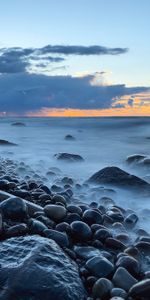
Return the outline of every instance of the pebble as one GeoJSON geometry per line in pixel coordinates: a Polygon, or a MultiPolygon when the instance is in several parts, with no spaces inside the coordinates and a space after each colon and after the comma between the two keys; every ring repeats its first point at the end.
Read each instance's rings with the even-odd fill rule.
{"type": "Polygon", "coordinates": [[[104,257],[101,256],[97,257],[99,256],[95,257],[94,257],[88,260],[85,265],[87,269],[91,272],[92,275],[99,277],[106,277],[110,275],[114,270],[114,266],[109,260],[104,257]]]}
{"type": "Polygon", "coordinates": [[[87,223],[89,225],[96,224],[94,223],[98,224],[101,224],[103,219],[101,214],[99,214],[101,213],[93,209],[89,209],[85,211],[84,210],[83,217],[83,221],[87,223]]]}
{"type": "Polygon", "coordinates": [[[75,240],[83,241],[87,241],[91,239],[92,236],[92,232],[90,227],[85,223],[81,221],[75,221],[70,224],[72,232],[72,235],[75,240]]]}
{"type": "Polygon", "coordinates": [[[146,279],[144,280],[143,280],[139,282],[132,286],[130,290],[129,291],[129,295],[133,297],[138,297],[136,298],[140,299],[138,298],[148,300],[150,299],[150,279],[146,279]]]}
{"type": "Polygon", "coordinates": [[[44,210],[47,216],[51,219],[57,222],[58,222],[62,221],[65,217],[66,215],[66,211],[65,207],[58,205],[46,205],[44,208],[44,210]]]}
{"type": "Polygon", "coordinates": [[[131,287],[136,283],[137,283],[137,281],[125,268],[121,267],[119,267],[116,271],[112,279],[112,281],[116,287],[118,287],[123,289],[128,292],[131,287]]]}
{"type": "Polygon", "coordinates": [[[43,233],[45,237],[52,239],[60,246],[63,247],[68,247],[69,245],[69,240],[67,234],[63,232],[58,232],[60,231],[50,229],[46,229],[43,233]]]}
{"type": "Polygon", "coordinates": [[[108,298],[113,287],[113,285],[111,281],[105,278],[101,278],[97,280],[94,285],[92,290],[92,294],[94,298],[94,299],[99,298],[105,299],[106,297],[108,298]]]}

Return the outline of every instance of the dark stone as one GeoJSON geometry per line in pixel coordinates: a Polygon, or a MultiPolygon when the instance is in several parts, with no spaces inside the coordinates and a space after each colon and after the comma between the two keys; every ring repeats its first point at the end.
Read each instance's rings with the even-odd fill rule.
{"type": "Polygon", "coordinates": [[[58,224],[57,224],[55,229],[58,231],[63,232],[70,232],[71,228],[69,224],[65,222],[63,222],[58,224]]]}
{"type": "Polygon", "coordinates": [[[72,232],[72,235],[75,240],[83,241],[87,241],[91,239],[92,235],[92,232],[89,226],[85,223],[81,221],[75,221],[70,224],[72,232]]]}
{"type": "Polygon", "coordinates": [[[19,224],[11,227],[7,229],[6,233],[5,231],[5,235],[8,239],[8,237],[11,238],[9,237],[21,236],[26,235],[28,232],[28,228],[26,224],[22,223],[23,224],[19,224]]]}
{"type": "Polygon", "coordinates": [[[66,214],[66,210],[64,206],[58,205],[46,205],[44,208],[44,210],[47,216],[51,219],[57,222],[59,222],[63,220],[65,218],[66,214]]]}
{"type": "Polygon", "coordinates": [[[66,200],[64,196],[57,194],[52,197],[52,201],[56,202],[54,203],[58,202],[62,203],[66,205],[66,200]]]}
{"type": "Polygon", "coordinates": [[[133,154],[135,155],[131,155],[127,157],[126,162],[130,164],[133,163],[138,163],[145,158],[147,157],[145,155],[137,154],[133,154]]]}
{"type": "Polygon", "coordinates": [[[128,298],[127,297],[127,293],[124,289],[120,288],[113,288],[111,291],[110,295],[112,296],[110,297],[122,297],[124,299],[128,298]]]}
{"type": "Polygon", "coordinates": [[[39,234],[39,235],[43,234],[43,231],[47,229],[48,229],[47,226],[40,221],[36,219],[37,220],[33,219],[30,219],[29,225],[29,229],[31,234],[39,234]]]}
{"type": "Polygon", "coordinates": [[[123,289],[128,292],[131,287],[136,283],[137,283],[137,281],[125,268],[121,267],[119,267],[116,271],[114,275],[112,280],[116,287],[118,287],[123,289]]]}
{"type": "Polygon", "coordinates": [[[110,248],[117,250],[124,250],[126,247],[122,242],[114,238],[107,238],[105,242],[105,245],[110,248]]]}
{"type": "Polygon", "coordinates": [[[10,124],[13,126],[19,126],[23,127],[27,125],[26,124],[22,122],[17,122],[10,124]]]}
{"type": "Polygon", "coordinates": [[[106,229],[100,229],[96,231],[94,235],[94,239],[100,240],[101,242],[105,242],[106,239],[112,236],[112,234],[106,229]]]}
{"type": "Polygon", "coordinates": [[[37,300],[63,300],[61,299],[70,300],[84,300],[86,297],[86,293],[78,273],[77,265],[66,255],[54,241],[38,236],[29,236],[25,237],[14,238],[8,239],[0,244],[0,276],[1,280],[0,299],[10,300],[14,299],[19,300],[30,300],[28,299],[37,300]]]}
{"type": "Polygon", "coordinates": [[[27,216],[28,211],[26,203],[23,199],[16,197],[12,197],[5,200],[0,203],[0,208],[4,217],[9,218],[15,220],[22,220],[28,217],[27,216]]]}
{"type": "Polygon", "coordinates": [[[103,219],[101,214],[99,214],[101,213],[93,209],[89,209],[87,210],[83,213],[83,221],[90,225],[97,223],[95,224],[101,224],[103,219]]]}
{"type": "Polygon", "coordinates": [[[105,278],[101,278],[97,280],[94,285],[92,290],[92,294],[94,298],[94,299],[101,298],[99,299],[104,299],[108,298],[113,287],[113,285],[110,280],[109,280],[105,278]]]}
{"type": "Polygon", "coordinates": [[[83,259],[87,260],[91,258],[96,256],[100,256],[101,254],[100,250],[97,249],[97,248],[90,246],[76,246],[75,245],[74,250],[77,255],[78,256],[83,259]]]}
{"type": "Polygon", "coordinates": [[[128,256],[124,256],[120,257],[116,263],[116,266],[119,267],[124,267],[128,272],[134,276],[137,276],[135,275],[139,274],[140,270],[140,267],[138,261],[132,257],[128,256]]]}
{"type": "Polygon", "coordinates": [[[82,214],[82,210],[79,206],[73,205],[69,205],[68,204],[67,209],[70,213],[76,213],[81,216],[82,214]]]}
{"type": "Polygon", "coordinates": [[[69,246],[69,242],[67,234],[63,232],[58,232],[60,231],[50,229],[46,229],[44,232],[44,236],[55,241],[59,246],[63,247],[67,247],[69,246]]]}
{"type": "Polygon", "coordinates": [[[67,215],[64,220],[66,222],[70,224],[75,221],[81,221],[82,220],[80,216],[78,215],[80,214],[74,213],[71,213],[67,214],[67,215]]]}
{"type": "Polygon", "coordinates": [[[131,214],[130,214],[126,217],[124,221],[126,223],[124,224],[131,225],[135,225],[138,220],[138,216],[134,213],[133,213],[131,214]]]}
{"type": "Polygon", "coordinates": [[[110,275],[114,270],[114,266],[109,260],[104,257],[100,256],[96,256],[98,257],[94,257],[88,260],[85,265],[87,269],[91,272],[91,274],[97,277],[106,277],[110,275]]]}
{"type": "Polygon", "coordinates": [[[17,146],[17,144],[10,142],[9,141],[0,139],[0,146],[17,146]]]}
{"type": "Polygon", "coordinates": [[[58,160],[60,160],[68,162],[77,162],[84,161],[84,160],[80,155],[67,153],[58,153],[60,154],[55,154],[54,157],[58,160]]]}
{"type": "Polygon", "coordinates": [[[107,184],[114,185],[122,187],[139,188],[149,188],[150,190],[150,184],[145,181],[142,179],[136,176],[132,175],[117,167],[107,167],[99,171],[90,177],[88,180],[89,183],[103,184],[107,184]]]}
{"type": "Polygon", "coordinates": [[[147,279],[143,280],[139,282],[132,286],[129,292],[130,296],[134,297],[138,299],[140,299],[149,300],[150,294],[150,279],[147,279]]]}
{"type": "Polygon", "coordinates": [[[134,246],[144,254],[150,254],[150,242],[140,241],[141,242],[137,242],[134,246]]]}
{"type": "Polygon", "coordinates": [[[71,135],[69,134],[65,136],[65,140],[74,141],[75,139],[76,138],[71,135]]]}

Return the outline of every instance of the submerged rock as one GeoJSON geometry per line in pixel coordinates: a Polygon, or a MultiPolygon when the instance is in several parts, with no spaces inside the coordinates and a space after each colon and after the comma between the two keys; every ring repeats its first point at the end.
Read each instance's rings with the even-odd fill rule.
{"type": "Polygon", "coordinates": [[[134,163],[138,163],[139,162],[145,158],[147,157],[145,155],[137,154],[133,154],[135,155],[131,155],[127,157],[126,162],[130,164],[134,163]]]}
{"type": "Polygon", "coordinates": [[[107,167],[97,172],[89,178],[87,182],[91,183],[100,184],[108,184],[117,186],[121,187],[140,188],[149,188],[150,190],[150,184],[145,181],[142,179],[134,175],[132,175],[117,167],[111,166],[113,167],[107,167]]]}
{"type": "Polygon", "coordinates": [[[6,140],[0,139],[0,146],[17,146],[17,144],[10,142],[6,140]]]}
{"type": "Polygon", "coordinates": [[[61,160],[71,162],[77,162],[84,161],[84,158],[83,160],[82,156],[76,154],[64,153],[57,153],[59,154],[55,154],[54,156],[57,160],[61,160]]]}
{"type": "Polygon", "coordinates": [[[11,300],[9,299],[26,300],[30,299],[35,300],[63,300],[61,299],[70,300],[81,300],[85,299],[86,294],[80,278],[79,277],[77,266],[60,248],[53,240],[37,236],[30,236],[26,237],[12,238],[5,241],[0,244],[0,276],[1,280],[0,299],[11,300]]]}
{"type": "Polygon", "coordinates": [[[13,126],[26,126],[26,124],[22,122],[16,122],[11,124],[13,126]]]}
{"type": "Polygon", "coordinates": [[[65,136],[65,140],[74,141],[75,139],[75,137],[69,134],[65,136]]]}

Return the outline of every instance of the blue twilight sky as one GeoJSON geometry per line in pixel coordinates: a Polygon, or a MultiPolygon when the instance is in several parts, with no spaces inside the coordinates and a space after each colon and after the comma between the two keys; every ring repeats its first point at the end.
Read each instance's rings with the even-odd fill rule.
{"type": "MultiPolygon", "coordinates": [[[[108,48],[119,48],[123,49],[128,48],[128,50],[123,53],[112,55],[108,54],[98,55],[65,55],[61,53],[55,53],[47,52],[50,56],[59,57],[59,61],[52,61],[43,67],[43,60],[38,60],[42,67],[35,68],[30,66],[30,73],[36,73],[37,76],[50,75],[57,80],[56,76],[59,75],[63,79],[68,76],[85,76],[87,80],[87,76],[96,72],[104,72],[99,79],[102,85],[118,85],[123,84],[130,88],[142,86],[146,88],[150,87],[150,40],[149,36],[150,22],[150,0],[89,0],[19,0],[0,0],[0,48],[4,50],[0,53],[5,54],[11,47],[20,47],[24,49],[34,48],[38,49],[50,45],[61,45],[68,46],[73,45],[78,46],[91,46],[96,45],[108,48]]],[[[25,90],[24,95],[29,88],[26,83],[27,79],[23,80],[21,85],[17,77],[21,71],[21,76],[30,77],[28,71],[28,65],[24,65],[24,69],[17,69],[14,73],[10,67],[10,58],[4,56],[0,62],[0,89],[4,86],[15,80],[16,89],[23,90],[25,84],[25,90]]],[[[12,96],[4,94],[6,101],[0,99],[0,113],[4,110],[7,112],[7,106],[12,96]],[[4,102],[8,102],[6,106],[4,102]]],[[[111,98],[129,95],[129,92],[115,93],[111,98]]],[[[99,106],[94,105],[94,108],[102,108],[99,106]]],[[[51,97],[49,89],[47,96],[51,97]]],[[[68,103],[66,107],[72,107],[68,103]]],[[[92,93],[92,101],[94,101],[92,93]]],[[[47,103],[42,105],[48,105],[47,103]]]]}

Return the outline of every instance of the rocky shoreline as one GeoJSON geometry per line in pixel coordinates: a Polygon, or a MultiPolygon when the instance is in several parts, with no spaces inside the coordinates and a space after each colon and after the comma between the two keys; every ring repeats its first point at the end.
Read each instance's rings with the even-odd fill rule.
{"type": "Polygon", "coordinates": [[[107,299],[116,300],[149,299],[150,289],[150,236],[148,232],[136,226],[139,218],[135,212],[116,205],[113,199],[114,189],[104,187],[102,183],[116,183],[125,184],[125,179],[129,187],[133,184],[141,189],[150,188],[148,183],[117,168],[113,169],[107,168],[95,174],[85,183],[81,184],[76,182],[71,178],[63,175],[58,168],[51,168],[45,177],[36,173],[23,163],[17,163],[8,159],[1,159],[0,170],[0,272],[1,279],[0,300],[25,300],[74,299],[80,300],[107,299]],[[85,203],[86,193],[91,199],[90,204],[85,203]],[[54,179],[52,184],[48,185],[48,177],[54,179]],[[93,178],[96,178],[98,185],[93,185],[93,178]],[[98,200],[94,198],[95,192],[98,200]]]}

